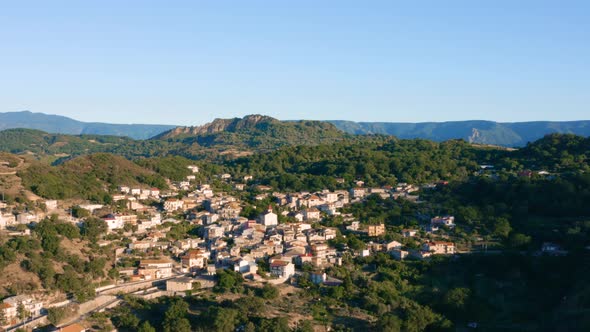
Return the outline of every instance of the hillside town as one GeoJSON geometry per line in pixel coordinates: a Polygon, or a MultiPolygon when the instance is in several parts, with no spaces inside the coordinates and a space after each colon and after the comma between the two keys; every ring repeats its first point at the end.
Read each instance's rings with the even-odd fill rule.
{"type": "MultiPolygon", "coordinates": [[[[381,251],[398,260],[411,259],[423,260],[435,255],[453,255],[459,252],[447,235],[438,234],[439,229],[453,229],[454,216],[434,216],[415,229],[403,229],[395,239],[385,239],[386,227],[383,223],[371,224],[363,223],[341,210],[372,195],[394,200],[402,198],[412,202],[420,202],[419,191],[433,189],[446,183],[430,184],[421,188],[407,183],[376,188],[365,187],[363,182],[358,180],[350,190],[310,192],[275,192],[272,187],[255,184],[252,175],[235,180],[231,174],[219,174],[218,178],[234,189],[230,192],[219,191],[208,184],[195,182],[195,175],[188,175],[184,181],[171,182],[168,190],[120,185],[117,193],[112,195],[112,206],[87,203],[68,207],[65,201],[43,200],[43,211],[25,211],[16,213],[9,204],[1,204],[0,231],[10,237],[27,237],[38,222],[52,215],[83,228],[86,217],[95,216],[104,222],[106,232],[97,240],[97,245],[112,252],[118,275],[113,282],[96,288],[95,295],[114,294],[118,291],[132,293],[151,288],[151,296],[180,295],[200,289],[214,287],[219,269],[233,271],[252,283],[297,285],[304,269],[311,282],[328,286],[341,285],[342,281],[326,274],[326,267],[342,265],[343,260],[352,257],[367,257],[381,251]],[[245,218],[242,213],[245,208],[258,208],[246,204],[236,196],[245,190],[255,191],[255,202],[262,204],[270,202],[255,219],[245,218]],[[195,227],[196,231],[179,238],[170,236],[169,232],[181,222],[195,227]],[[351,235],[363,239],[363,244],[355,248],[333,242],[337,238],[351,235]],[[345,228],[323,226],[322,219],[338,216],[344,222],[345,228]],[[408,239],[421,245],[410,248],[403,244],[408,239]],[[115,212],[114,206],[125,212],[115,212]],[[121,239],[127,244],[121,247],[121,239]]],[[[58,304],[51,301],[56,298],[39,292],[28,294],[18,294],[3,300],[0,308],[3,319],[3,326],[7,331],[28,321],[36,321],[47,315],[47,309],[71,304],[74,300],[61,298],[58,304]]],[[[198,166],[188,166],[192,174],[200,172],[198,166]]],[[[100,303],[90,310],[103,309],[104,303],[100,303]]]]}

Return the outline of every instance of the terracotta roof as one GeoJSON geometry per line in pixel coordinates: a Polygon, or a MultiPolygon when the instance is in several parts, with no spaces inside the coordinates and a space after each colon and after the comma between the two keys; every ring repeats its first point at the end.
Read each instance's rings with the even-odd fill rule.
{"type": "Polygon", "coordinates": [[[79,324],[76,323],[60,328],[59,332],[77,332],[86,331],[86,328],[85,328],[79,324]]]}
{"type": "Polygon", "coordinates": [[[11,308],[14,306],[8,303],[2,302],[0,304],[0,309],[6,309],[11,308]]]}
{"type": "Polygon", "coordinates": [[[277,267],[286,266],[290,263],[289,262],[280,260],[277,260],[270,264],[271,267],[277,267]]]}

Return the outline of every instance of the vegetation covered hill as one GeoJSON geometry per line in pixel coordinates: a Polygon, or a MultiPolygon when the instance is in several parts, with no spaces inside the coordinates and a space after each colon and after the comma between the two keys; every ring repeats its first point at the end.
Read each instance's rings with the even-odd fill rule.
{"type": "Polygon", "coordinates": [[[13,153],[31,153],[39,155],[52,155],[61,154],[76,155],[97,152],[111,152],[122,146],[132,145],[135,141],[126,137],[110,136],[95,136],[91,135],[81,136],[77,136],[61,134],[50,134],[39,130],[27,129],[9,129],[0,132],[0,150],[13,153]]]}
{"type": "Polygon", "coordinates": [[[552,169],[558,171],[564,171],[576,169],[586,170],[590,170],[590,137],[583,137],[570,134],[551,134],[529,144],[518,152],[519,157],[528,161],[530,166],[541,168],[552,169]]]}
{"type": "Polygon", "coordinates": [[[267,116],[257,115],[250,115],[243,118],[225,119],[217,119],[206,125],[194,127],[178,127],[155,137],[157,139],[190,144],[197,144],[204,147],[210,147],[242,150],[242,151],[255,149],[259,151],[272,150],[282,146],[291,145],[313,145],[330,143],[340,141],[351,136],[342,132],[331,124],[317,121],[306,121],[284,122],[267,116]]]}
{"type": "Polygon", "coordinates": [[[124,156],[131,159],[143,157],[166,156],[170,155],[187,157],[193,159],[225,159],[248,154],[273,150],[283,146],[325,144],[353,138],[352,136],[339,131],[331,124],[307,121],[295,122],[282,122],[268,117],[258,116],[249,116],[243,119],[217,120],[207,126],[190,128],[184,127],[175,129],[150,140],[134,140],[126,137],[97,135],[75,135],[53,134],[31,129],[12,129],[0,131],[0,151],[15,153],[30,153],[41,156],[54,155],[67,158],[99,152],[106,152],[124,156]]]}
{"type": "Polygon", "coordinates": [[[18,128],[36,129],[51,133],[78,135],[84,134],[91,135],[106,135],[125,136],[137,139],[146,139],[174,127],[170,125],[119,124],[97,123],[90,123],[78,121],[67,117],[40,113],[33,113],[26,110],[21,112],[14,112],[0,113],[0,130],[18,128]]]}
{"type": "Polygon", "coordinates": [[[296,190],[331,188],[336,187],[336,178],[344,178],[348,185],[358,178],[364,180],[367,186],[390,185],[400,182],[422,183],[443,180],[463,179],[479,169],[478,162],[487,162],[506,152],[498,149],[475,147],[463,141],[456,140],[439,143],[422,140],[401,140],[390,137],[374,137],[355,142],[343,142],[327,145],[288,147],[266,154],[259,154],[234,160],[227,164],[237,176],[251,174],[276,188],[296,190]]]}
{"type": "Polygon", "coordinates": [[[123,157],[102,153],[79,157],[68,161],[58,166],[49,166],[44,163],[39,162],[18,173],[22,180],[24,186],[40,196],[53,199],[81,198],[99,202],[110,202],[110,193],[120,185],[139,185],[162,188],[166,188],[166,182],[164,178],[152,171],[141,167],[123,157]]]}
{"type": "Polygon", "coordinates": [[[328,121],[343,131],[354,134],[376,134],[391,135],[401,138],[408,139],[419,138],[437,141],[443,141],[451,139],[463,139],[472,143],[497,145],[515,147],[520,147],[551,133],[569,133],[584,136],[590,136],[590,121],[551,122],[547,121],[504,123],[489,121],[460,121],[438,122],[410,123],[375,122],[328,121]]]}

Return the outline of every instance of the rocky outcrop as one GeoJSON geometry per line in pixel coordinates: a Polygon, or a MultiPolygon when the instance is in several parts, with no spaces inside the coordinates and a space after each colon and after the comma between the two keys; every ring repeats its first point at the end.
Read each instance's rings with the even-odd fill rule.
{"type": "Polygon", "coordinates": [[[191,136],[213,134],[226,131],[229,132],[234,132],[246,129],[252,129],[261,124],[279,123],[280,121],[269,116],[257,115],[248,115],[243,118],[223,119],[216,119],[212,122],[201,126],[181,127],[178,127],[163,133],[155,137],[161,139],[172,138],[180,136],[191,136]]]}

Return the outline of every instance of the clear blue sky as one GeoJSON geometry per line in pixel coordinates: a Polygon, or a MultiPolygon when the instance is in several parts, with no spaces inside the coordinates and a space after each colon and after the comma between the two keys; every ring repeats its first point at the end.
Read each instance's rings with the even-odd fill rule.
{"type": "Polygon", "coordinates": [[[504,121],[590,119],[590,1],[495,0],[437,1],[280,1],[276,0],[256,1],[27,1],[2,1],[0,5],[0,112],[25,110],[70,116],[80,120],[125,123],[203,124],[217,117],[233,117],[256,113],[284,119],[343,119],[361,121],[393,121],[400,122],[481,119],[504,121]]]}

